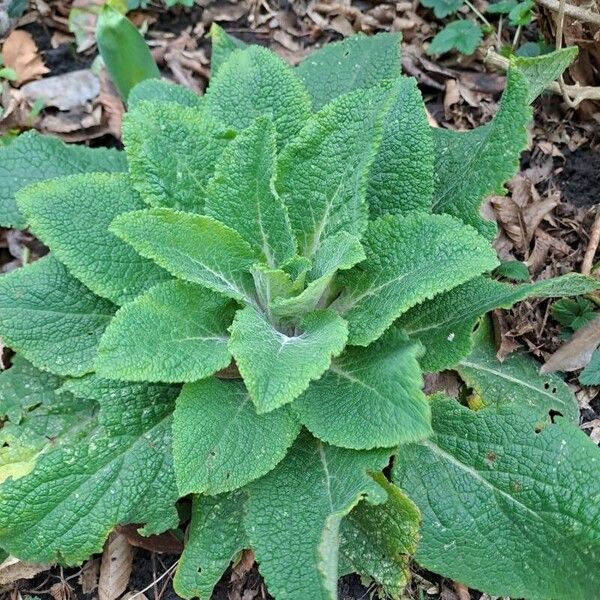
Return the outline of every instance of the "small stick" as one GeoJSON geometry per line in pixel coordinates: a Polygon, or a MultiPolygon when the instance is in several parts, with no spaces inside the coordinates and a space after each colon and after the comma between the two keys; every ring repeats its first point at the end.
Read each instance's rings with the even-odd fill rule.
{"type": "MultiPolygon", "coordinates": [[[[578,20],[593,24],[600,25],[600,14],[582,8],[571,4],[565,4],[564,10],[564,14],[578,20]]],[[[560,2],[559,0],[536,0],[537,3],[550,9],[556,12],[559,12],[560,2]]]]}
{"type": "Polygon", "coordinates": [[[596,251],[600,242],[600,210],[597,210],[594,222],[591,229],[589,241],[583,259],[581,269],[581,273],[585,275],[590,275],[592,270],[593,263],[596,251]]]}

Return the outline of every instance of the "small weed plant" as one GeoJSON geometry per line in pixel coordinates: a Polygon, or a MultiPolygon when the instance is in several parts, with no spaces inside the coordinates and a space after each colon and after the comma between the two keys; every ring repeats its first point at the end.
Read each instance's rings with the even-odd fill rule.
{"type": "Polygon", "coordinates": [[[132,89],[123,128],[124,152],[76,147],[29,132],[0,151],[2,225],[29,229],[50,247],[50,255],[0,277],[0,336],[15,353],[0,380],[0,547],[24,561],[76,565],[100,550],[114,526],[135,523],[146,536],[185,526],[184,508],[191,498],[191,517],[174,583],[179,596],[207,598],[227,567],[246,549],[253,550],[271,595],[278,600],[336,599],[338,576],[354,571],[374,581],[390,598],[401,598],[412,556],[421,566],[494,595],[547,599],[589,600],[600,583],[599,455],[595,446],[577,427],[578,408],[571,389],[556,375],[540,376],[535,361],[517,352],[499,364],[485,313],[529,297],[578,296],[598,289],[597,281],[571,273],[548,281],[514,284],[498,278],[494,224],[480,216],[481,201],[490,194],[501,194],[526,144],[531,101],[574,57],[570,49],[532,59],[513,59],[497,117],[485,126],[463,133],[431,128],[414,79],[400,75],[399,38],[393,34],[353,38],[321,48],[293,69],[266,48],[243,45],[215,28],[211,82],[205,96],[153,79],[132,89]],[[423,373],[456,369],[469,391],[458,399],[423,392],[423,373]]]}

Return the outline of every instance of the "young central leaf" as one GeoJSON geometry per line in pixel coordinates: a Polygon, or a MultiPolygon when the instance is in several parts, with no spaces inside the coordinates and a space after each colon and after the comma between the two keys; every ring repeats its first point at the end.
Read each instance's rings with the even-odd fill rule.
{"type": "Polygon", "coordinates": [[[379,337],[399,315],[420,302],[475,277],[483,272],[493,269],[498,263],[493,249],[475,230],[446,215],[415,215],[407,217],[392,215],[370,223],[363,241],[368,258],[340,280],[346,286],[346,290],[333,306],[347,318],[350,332],[349,343],[359,345],[367,345],[379,337]]]}
{"type": "Polygon", "coordinates": [[[431,432],[429,403],[422,391],[422,378],[417,358],[421,352],[421,345],[410,342],[397,331],[392,331],[367,348],[350,348],[338,358],[334,359],[329,369],[318,381],[312,382],[307,390],[292,406],[302,423],[318,438],[339,446],[358,449],[367,449],[375,447],[390,447],[424,438],[431,432]]]}
{"type": "Polygon", "coordinates": [[[261,258],[271,268],[281,265],[294,256],[296,249],[285,207],[272,188],[276,156],[275,131],[271,122],[265,118],[257,118],[251,126],[230,143],[217,165],[207,191],[206,213],[238,232],[243,239],[258,252],[261,258]]]}
{"type": "Polygon", "coordinates": [[[171,281],[159,285],[119,310],[102,337],[95,366],[98,373],[109,378],[131,381],[170,382],[194,381],[212,374],[230,363],[231,357],[227,347],[229,337],[227,330],[235,311],[235,303],[211,290],[184,281],[171,281]]]}
{"type": "Polygon", "coordinates": [[[268,412],[292,401],[307,388],[311,380],[318,378],[328,367],[332,357],[341,353],[347,340],[347,326],[345,321],[331,310],[317,311],[308,314],[301,322],[297,331],[288,334],[277,330],[263,314],[249,306],[237,313],[231,329],[231,337],[229,347],[259,414],[268,412]]]}
{"type": "Polygon", "coordinates": [[[152,209],[123,214],[116,218],[111,225],[111,230],[134,247],[141,255],[151,259],[177,277],[194,283],[198,283],[234,299],[248,301],[252,295],[253,283],[249,271],[256,259],[255,254],[247,243],[233,230],[209,217],[178,212],[167,209],[152,209]]]}
{"type": "Polygon", "coordinates": [[[176,474],[180,494],[197,493],[217,494],[237,489],[270,471],[284,456],[299,432],[300,426],[288,408],[284,407],[262,415],[258,415],[242,381],[222,381],[213,377],[194,383],[185,385],[177,400],[173,429],[173,448],[176,474]]]}

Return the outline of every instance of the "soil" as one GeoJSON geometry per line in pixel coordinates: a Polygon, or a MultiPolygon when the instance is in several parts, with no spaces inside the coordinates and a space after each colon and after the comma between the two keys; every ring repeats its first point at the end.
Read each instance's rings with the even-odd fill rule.
{"type": "Polygon", "coordinates": [[[564,199],[578,207],[588,207],[600,203],[600,152],[587,148],[581,148],[571,152],[565,152],[565,162],[561,178],[560,186],[564,199]]]}

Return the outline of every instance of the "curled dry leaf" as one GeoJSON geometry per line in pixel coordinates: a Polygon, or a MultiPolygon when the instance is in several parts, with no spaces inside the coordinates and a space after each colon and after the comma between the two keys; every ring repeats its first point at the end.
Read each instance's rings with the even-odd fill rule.
{"type": "Polygon", "coordinates": [[[40,573],[50,569],[52,565],[46,564],[33,564],[21,561],[13,556],[8,556],[0,565],[0,585],[7,585],[22,579],[31,579],[40,573]]]}
{"type": "Polygon", "coordinates": [[[600,316],[598,316],[575,333],[568,342],[567,342],[556,351],[540,369],[540,373],[544,374],[559,371],[563,371],[568,372],[577,370],[586,366],[589,362],[593,353],[600,343],[600,316]]]}
{"type": "Polygon", "coordinates": [[[133,548],[122,533],[113,532],[109,537],[105,545],[102,557],[98,587],[98,596],[99,600],[115,600],[122,595],[127,587],[132,570],[133,556],[133,548]]]}
{"type": "Polygon", "coordinates": [[[2,48],[2,54],[5,66],[14,70],[17,76],[14,83],[18,86],[28,81],[39,79],[45,74],[49,72],[40,55],[36,44],[32,37],[28,32],[21,30],[13,30],[7,38],[2,48]]]}

